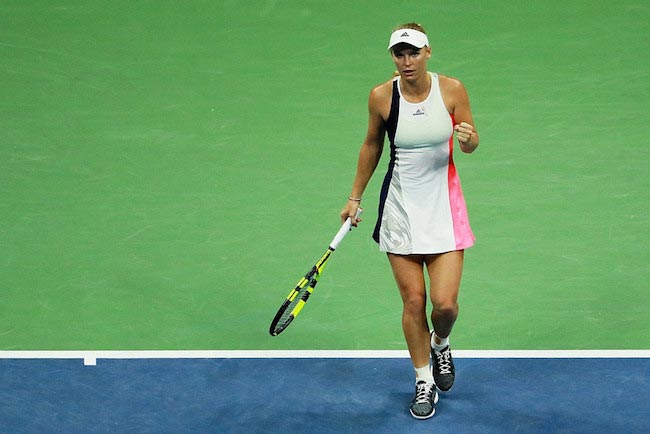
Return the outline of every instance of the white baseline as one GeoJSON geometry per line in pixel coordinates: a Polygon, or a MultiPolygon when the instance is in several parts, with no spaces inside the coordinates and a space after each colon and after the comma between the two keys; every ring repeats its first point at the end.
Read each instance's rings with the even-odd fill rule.
{"type": "MultiPolygon", "coordinates": [[[[85,365],[92,366],[96,365],[98,359],[207,359],[264,358],[405,358],[409,357],[408,351],[404,350],[95,350],[73,350],[63,351],[23,350],[19,351],[7,350],[0,350],[0,359],[82,359],[85,365]]],[[[650,358],[650,350],[454,350],[454,358],[650,358]]]]}

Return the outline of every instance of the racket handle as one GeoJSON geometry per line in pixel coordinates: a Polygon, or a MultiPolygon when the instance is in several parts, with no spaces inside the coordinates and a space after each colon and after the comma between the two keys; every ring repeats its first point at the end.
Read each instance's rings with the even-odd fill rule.
{"type": "MultiPolygon", "coordinates": [[[[349,216],[339,230],[331,242],[329,246],[331,250],[335,250],[343,239],[352,228],[351,222],[351,218],[349,216]]],[[[363,211],[363,208],[358,208],[356,214],[355,218],[359,217],[363,211]]]]}

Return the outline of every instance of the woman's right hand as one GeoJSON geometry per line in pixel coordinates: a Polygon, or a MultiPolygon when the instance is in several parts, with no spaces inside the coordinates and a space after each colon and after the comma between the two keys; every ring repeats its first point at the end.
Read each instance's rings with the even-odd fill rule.
{"type": "Polygon", "coordinates": [[[356,217],[358,209],[360,208],[360,201],[349,199],[348,201],[341,211],[340,216],[342,224],[347,220],[348,216],[351,220],[352,226],[356,227],[362,220],[356,217]]]}

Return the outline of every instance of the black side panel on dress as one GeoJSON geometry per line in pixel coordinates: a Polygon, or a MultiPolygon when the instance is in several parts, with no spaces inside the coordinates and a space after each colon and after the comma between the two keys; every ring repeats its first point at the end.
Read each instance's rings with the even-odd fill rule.
{"type": "Polygon", "coordinates": [[[395,164],[396,150],[394,142],[395,138],[399,113],[399,104],[400,100],[398,88],[398,80],[394,80],[393,84],[391,106],[389,116],[386,122],[386,130],[389,138],[391,151],[389,164],[387,172],[384,178],[381,190],[378,211],[378,217],[373,234],[373,239],[379,244],[379,235],[381,222],[386,199],[395,164]]]}

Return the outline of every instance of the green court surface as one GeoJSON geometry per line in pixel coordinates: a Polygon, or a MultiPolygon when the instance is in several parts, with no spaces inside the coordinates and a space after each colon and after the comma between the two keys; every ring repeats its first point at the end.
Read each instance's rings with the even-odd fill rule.
{"type": "Polygon", "coordinates": [[[286,332],[272,339],[267,331],[275,310],[299,278],[321,254],[339,226],[338,213],[347,198],[367,120],[366,100],[371,87],[389,78],[394,68],[385,48],[391,29],[402,22],[415,20],[425,25],[434,49],[429,69],[460,78],[469,91],[482,146],[472,155],[455,154],[478,244],[467,252],[459,318],[452,338],[456,349],[650,349],[648,238],[650,223],[648,117],[650,62],[648,57],[650,6],[641,0],[595,1],[344,1],[29,1],[5,0],[0,11],[0,350],[277,349],[405,349],[400,328],[401,304],[386,260],[370,237],[388,151],[364,197],[364,222],[340,245],[304,312],[286,332]]]}

